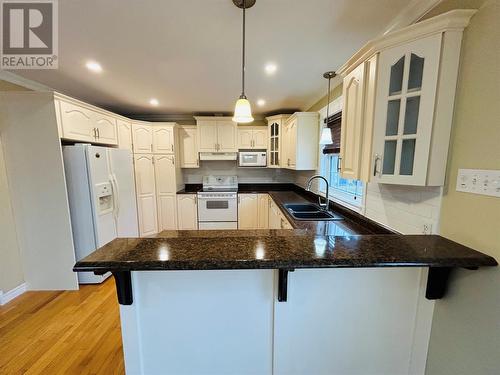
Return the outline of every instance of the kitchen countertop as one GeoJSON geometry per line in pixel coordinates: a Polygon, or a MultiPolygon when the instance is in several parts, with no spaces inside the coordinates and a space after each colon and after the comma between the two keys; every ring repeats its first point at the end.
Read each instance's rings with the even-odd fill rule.
{"type": "Polygon", "coordinates": [[[186,270],[308,268],[363,267],[413,267],[464,267],[497,266],[494,258],[437,235],[389,235],[333,236],[289,235],[282,231],[265,231],[266,235],[246,235],[244,231],[240,231],[240,236],[233,236],[233,231],[218,231],[217,236],[212,234],[201,237],[180,232],[174,236],[159,238],[141,238],[137,239],[117,238],[76,263],[74,271],[129,271],[152,270],[186,270]]]}

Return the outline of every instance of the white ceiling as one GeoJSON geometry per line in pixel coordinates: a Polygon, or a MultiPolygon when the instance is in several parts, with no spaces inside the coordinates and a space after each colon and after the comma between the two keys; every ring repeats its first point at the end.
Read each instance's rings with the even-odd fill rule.
{"type": "MultiPolygon", "coordinates": [[[[59,70],[19,71],[15,73],[46,85],[66,94],[123,114],[172,114],[210,112],[231,112],[236,98],[240,95],[241,35],[241,11],[228,0],[59,0],[59,70]],[[94,74],[85,69],[85,62],[90,59],[98,61],[105,70],[100,74],[94,74]],[[161,104],[154,109],[148,102],[151,97],[157,98],[161,104]]],[[[368,40],[381,33],[411,1],[405,0],[257,0],[256,5],[247,11],[247,78],[246,91],[256,114],[274,112],[281,109],[306,109],[326,93],[326,80],[322,77],[322,73],[339,67],[368,40]],[[278,71],[271,78],[264,73],[264,65],[271,61],[278,65],[278,71]],[[263,108],[254,104],[259,97],[268,102],[263,108]]]]}

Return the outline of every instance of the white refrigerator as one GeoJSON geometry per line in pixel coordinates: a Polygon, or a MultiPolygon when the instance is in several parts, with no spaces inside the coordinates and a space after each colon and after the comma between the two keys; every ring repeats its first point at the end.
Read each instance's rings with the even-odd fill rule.
{"type": "MultiPolygon", "coordinates": [[[[77,144],[63,147],[64,166],[65,170],[76,259],[80,260],[117,237],[139,237],[132,153],[128,150],[94,146],[87,144],[77,144]]],[[[78,272],[78,279],[80,284],[95,283],[101,283],[111,274],[107,273],[101,276],[86,272],[78,272]]]]}

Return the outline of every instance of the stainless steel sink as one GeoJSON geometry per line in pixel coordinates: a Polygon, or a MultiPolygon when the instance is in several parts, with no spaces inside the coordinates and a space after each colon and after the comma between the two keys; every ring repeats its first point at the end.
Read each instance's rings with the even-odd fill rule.
{"type": "Polygon", "coordinates": [[[330,212],[322,210],[319,205],[307,203],[302,204],[285,204],[284,206],[295,219],[300,220],[320,221],[331,220],[342,220],[342,218],[335,215],[330,212]]]}

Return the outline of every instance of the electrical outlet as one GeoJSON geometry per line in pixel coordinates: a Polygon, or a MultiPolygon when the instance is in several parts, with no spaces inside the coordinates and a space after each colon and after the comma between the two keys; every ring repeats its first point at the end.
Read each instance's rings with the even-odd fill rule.
{"type": "Polygon", "coordinates": [[[432,234],[432,224],[430,223],[425,223],[423,226],[422,230],[422,234],[428,235],[432,234]]]}
{"type": "Polygon", "coordinates": [[[492,196],[496,197],[500,197],[500,170],[483,170],[463,169],[459,169],[457,179],[456,191],[492,196]]]}

